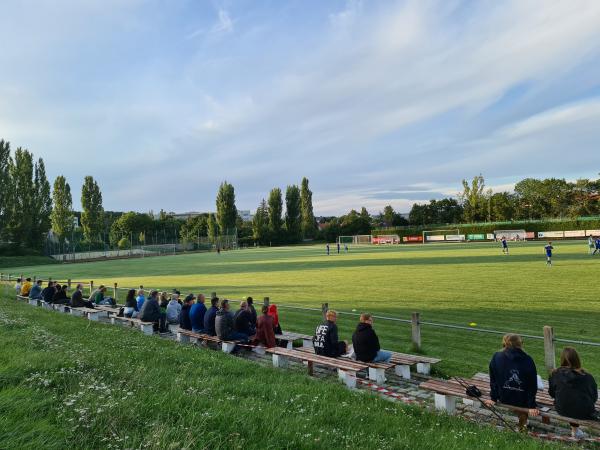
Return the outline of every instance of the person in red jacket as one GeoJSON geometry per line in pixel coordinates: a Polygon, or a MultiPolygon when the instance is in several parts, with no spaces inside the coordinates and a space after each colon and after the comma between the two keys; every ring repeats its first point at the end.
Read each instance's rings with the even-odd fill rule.
{"type": "Polygon", "coordinates": [[[264,305],[262,308],[262,314],[257,320],[257,326],[256,330],[255,343],[263,345],[268,348],[271,348],[276,346],[275,334],[273,325],[274,321],[273,317],[268,314],[269,310],[268,306],[264,305]]]}
{"type": "Polygon", "coordinates": [[[268,315],[272,317],[273,319],[273,323],[274,333],[277,334],[282,334],[282,330],[280,324],[277,310],[277,306],[274,304],[272,304],[268,306],[268,315]]]}

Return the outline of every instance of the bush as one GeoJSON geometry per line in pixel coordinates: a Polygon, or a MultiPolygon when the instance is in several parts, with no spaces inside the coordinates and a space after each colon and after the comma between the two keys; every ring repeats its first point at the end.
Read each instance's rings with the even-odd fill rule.
{"type": "Polygon", "coordinates": [[[131,243],[125,236],[118,241],[117,245],[120,250],[128,249],[131,247],[131,243]]]}

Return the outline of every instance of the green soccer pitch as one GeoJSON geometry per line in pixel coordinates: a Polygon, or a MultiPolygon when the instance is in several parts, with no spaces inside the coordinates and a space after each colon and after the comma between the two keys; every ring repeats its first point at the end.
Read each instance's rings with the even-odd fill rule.
{"type": "MultiPolygon", "coordinates": [[[[598,277],[600,273],[600,256],[589,256],[585,241],[554,242],[554,265],[547,268],[542,241],[510,244],[510,256],[503,255],[499,245],[489,243],[437,244],[406,246],[351,246],[349,253],[337,254],[333,244],[331,256],[325,255],[325,245],[240,250],[231,252],[191,254],[175,256],[75,264],[1,268],[4,273],[35,275],[39,278],[71,279],[124,287],[143,286],[167,290],[178,289],[184,294],[202,292],[208,295],[215,290],[220,298],[240,299],[252,295],[258,306],[266,295],[279,306],[283,329],[311,334],[320,319],[320,312],[285,307],[291,305],[320,309],[322,303],[327,302],[330,308],[343,312],[369,312],[384,316],[409,319],[412,311],[419,311],[424,321],[542,336],[543,325],[553,325],[556,338],[562,338],[600,342],[598,277]]],[[[435,369],[442,375],[467,375],[486,370],[490,355],[500,347],[501,336],[492,334],[422,325],[423,353],[444,359],[435,369]]],[[[410,324],[376,318],[374,326],[384,348],[410,352],[410,324]]],[[[582,356],[584,367],[600,374],[599,347],[576,345],[582,356]]],[[[543,341],[525,337],[525,350],[531,353],[543,375],[543,341]]],[[[350,339],[357,320],[355,316],[342,315],[338,322],[341,338],[350,339]]],[[[557,343],[557,355],[564,344],[557,343]]],[[[119,291],[119,301],[125,292],[119,291]]]]}

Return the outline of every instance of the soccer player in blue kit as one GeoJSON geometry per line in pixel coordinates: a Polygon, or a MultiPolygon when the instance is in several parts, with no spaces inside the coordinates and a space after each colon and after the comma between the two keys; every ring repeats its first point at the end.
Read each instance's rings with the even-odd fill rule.
{"type": "Polygon", "coordinates": [[[552,251],[553,249],[552,242],[549,241],[548,243],[549,244],[544,247],[547,259],[547,265],[552,266],[552,259],[551,261],[552,255],[552,251]]]}
{"type": "Polygon", "coordinates": [[[509,253],[507,241],[505,237],[503,236],[501,240],[502,246],[502,250],[503,254],[504,254],[508,255],[509,253]]]}

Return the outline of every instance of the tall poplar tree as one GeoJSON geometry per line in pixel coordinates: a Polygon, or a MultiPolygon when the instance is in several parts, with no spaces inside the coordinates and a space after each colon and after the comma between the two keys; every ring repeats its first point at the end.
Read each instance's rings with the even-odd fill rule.
{"type": "Polygon", "coordinates": [[[208,218],[207,225],[207,234],[211,242],[215,242],[216,238],[218,235],[218,224],[214,214],[210,213],[208,218]]]}
{"type": "Polygon", "coordinates": [[[12,190],[11,194],[12,200],[10,203],[11,208],[9,229],[10,231],[10,239],[22,248],[29,246],[32,227],[32,213],[35,203],[35,195],[33,179],[33,159],[31,153],[19,147],[14,154],[14,163],[10,165],[9,171],[10,175],[12,190]]]}
{"type": "Polygon", "coordinates": [[[268,207],[264,198],[257,209],[253,219],[253,238],[261,244],[265,244],[268,242],[269,228],[269,218],[268,207]]]}
{"type": "Polygon", "coordinates": [[[34,205],[32,213],[32,229],[31,227],[29,246],[32,248],[40,248],[43,240],[44,234],[50,230],[51,225],[51,221],[50,217],[52,209],[52,202],[50,184],[46,177],[44,160],[40,157],[34,166],[34,180],[33,184],[34,190],[34,205]]]}
{"type": "Polygon", "coordinates": [[[302,233],[305,238],[311,238],[315,236],[317,227],[313,211],[312,198],[312,193],[309,187],[309,180],[304,176],[301,183],[301,189],[300,193],[301,201],[301,227],[302,233]]]}
{"type": "Polygon", "coordinates": [[[82,187],[81,200],[82,208],[81,221],[84,237],[88,242],[97,242],[102,241],[100,237],[104,228],[104,211],[102,203],[102,195],[99,186],[92,176],[86,176],[82,187]]]}
{"type": "Polygon", "coordinates": [[[301,208],[300,189],[295,185],[287,186],[286,193],[286,208],[285,221],[288,241],[291,243],[295,243],[300,241],[302,236],[301,223],[301,208]]]}
{"type": "Polygon", "coordinates": [[[8,224],[10,220],[10,213],[12,208],[11,204],[12,200],[10,170],[12,161],[10,151],[10,146],[9,142],[0,139],[0,241],[8,238],[8,224]]]}
{"type": "Polygon", "coordinates": [[[273,188],[270,192],[268,200],[268,208],[269,226],[270,238],[277,243],[281,240],[282,236],[282,224],[283,226],[282,213],[283,206],[282,201],[282,194],[280,188],[273,188]]]}
{"type": "Polygon", "coordinates": [[[221,235],[225,235],[236,226],[237,212],[235,204],[235,196],[234,187],[225,181],[220,185],[216,200],[217,215],[216,219],[218,223],[221,235]]]}
{"type": "Polygon", "coordinates": [[[51,216],[52,231],[59,239],[62,242],[68,239],[73,228],[73,213],[71,189],[64,176],[58,176],[55,180],[52,193],[53,205],[51,216]]]}

